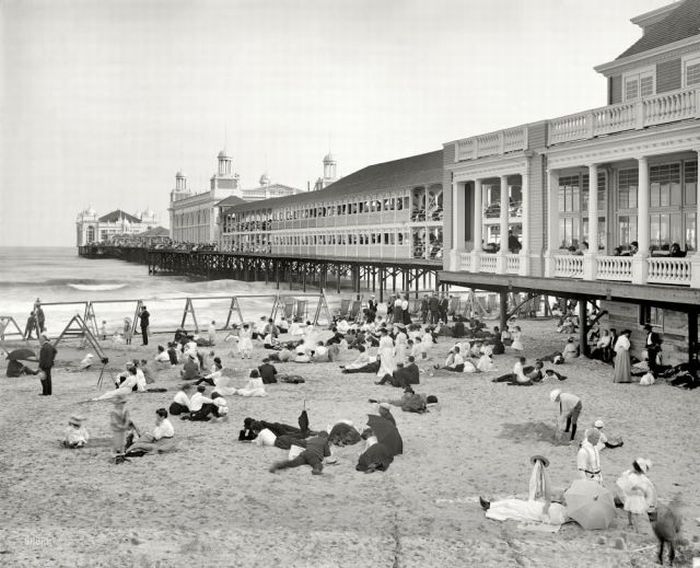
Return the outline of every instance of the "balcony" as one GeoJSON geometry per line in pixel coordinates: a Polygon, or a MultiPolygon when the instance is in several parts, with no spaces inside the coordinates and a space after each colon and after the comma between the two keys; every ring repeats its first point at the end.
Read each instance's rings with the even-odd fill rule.
{"type": "Polygon", "coordinates": [[[457,141],[455,160],[457,162],[469,160],[473,160],[489,156],[500,155],[511,152],[527,150],[528,144],[528,126],[520,126],[487,134],[480,135],[457,141]]]}
{"type": "Polygon", "coordinates": [[[548,145],[594,138],[599,136],[684,120],[700,118],[700,89],[688,89],[651,96],[637,101],[620,103],[554,119],[549,121],[548,136],[548,145]]]}

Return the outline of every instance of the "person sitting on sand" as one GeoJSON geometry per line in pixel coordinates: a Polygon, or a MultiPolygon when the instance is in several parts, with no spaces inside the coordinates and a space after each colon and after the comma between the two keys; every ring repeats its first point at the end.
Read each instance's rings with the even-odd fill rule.
{"type": "Polygon", "coordinates": [[[580,479],[591,479],[603,485],[603,481],[600,464],[600,456],[597,447],[600,440],[600,432],[595,428],[590,428],[585,431],[584,437],[577,455],[577,467],[580,479]]]}
{"type": "Polygon", "coordinates": [[[86,445],[90,438],[89,433],[83,425],[85,418],[74,415],[72,415],[68,422],[68,426],[64,433],[64,438],[62,442],[63,446],[70,449],[82,448],[86,445]]]}
{"type": "Polygon", "coordinates": [[[550,400],[554,403],[559,403],[559,412],[557,422],[556,441],[560,438],[562,426],[564,427],[563,432],[566,433],[571,429],[571,440],[574,440],[577,427],[577,422],[582,410],[582,401],[578,396],[568,393],[564,393],[559,389],[555,389],[550,392],[550,400]]]}
{"type": "Polygon", "coordinates": [[[435,368],[449,371],[454,372],[460,372],[460,373],[464,371],[464,360],[460,352],[460,347],[455,346],[449,352],[445,362],[444,366],[435,365],[435,368]]]}
{"type": "Polygon", "coordinates": [[[562,354],[565,360],[568,360],[576,358],[580,356],[580,346],[575,342],[573,337],[569,337],[564,347],[562,354]]]}
{"type": "Polygon", "coordinates": [[[293,359],[292,358],[292,362],[297,363],[311,363],[311,359],[303,347],[302,345],[298,346],[293,359]]]}
{"type": "Polygon", "coordinates": [[[245,387],[235,390],[234,394],[246,397],[260,397],[267,396],[262,379],[258,370],[253,368],[250,373],[248,382],[245,387]]]}
{"type": "Polygon", "coordinates": [[[181,420],[204,421],[208,421],[210,416],[215,410],[215,406],[212,399],[204,395],[206,388],[204,385],[199,385],[196,392],[192,395],[190,402],[190,413],[181,416],[181,420]]]}
{"type": "Polygon", "coordinates": [[[154,359],[155,363],[170,364],[170,357],[168,353],[163,345],[158,345],[157,350],[158,352],[154,359]]]}
{"type": "Polygon", "coordinates": [[[168,418],[168,411],[164,408],[160,408],[156,410],[155,428],[152,433],[145,433],[140,435],[126,450],[126,455],[130,457],[143,455],[147,453],[160,450],[166,448],[166,443],[171,441],[174,436],[174,428],[171,422],[168,418]]]}
{"type": "Polygon", "coordinates": [[[263,341],[263,345],[264,349],[273,350],[277,350],[279,347],[279,342],[276,338],[272,333],[267,333],[264,337],[263,341]]]}
{"type": "Polygon", "coordinates": [[[500,521],[513,520],[524,522],[537,522],[555,525],[561,525],[566,521],[565,507],[558,503],[552,502],[552,493],[551,483],[547,469],[550,461],[545,457],[538,454],[530,458],[533,468],[530,478],[528,497],[528,501],[512,498],[495,501],[489,501],[480,496],[479,500],[482,508],[486,513],[487,518],[500,521]]]}
{"type": "Polygon", "coordinates": [[[332,456],[328,441],[328,434],[325,432],[321,432],[317,435],[305,440],[305,448],[295,459],[275,462],[269,469],[270,473],[274,473],[281,469],[298,467],[302,465],[310,465],[312,468],[312,475],[322,475],[324,458],[332,456]]]}
{"type": "Polygon", "coordinates": [[[184,363],[183,368],[180,372],[181,378],[185,380],[193,380],[198,378],[200,370],[199,363],[195,354],[193,353],[189,353],[184,363]]]}
{"type": "Polygon", "coordinates": [[[179,357],[177,348],[177,344],[171,341],[168,345],[167,353],[169,360],[171,366],[176,366],[179,362],[179,357]]]}
{"type": "Polygon", "coordinates": [[[490,353],[482,353],[479,357],[476,367],[478,372],[486,372],[493,371],[495,366],[492,358],[490,353]]]}
{"type": "Polygon", "coordinates": [[[190,401],[188,394],[192,387],[192,385],[188,383],[184,383],[180,388],[180,389],[175,395],[173,401],[170,406],[170,414],[174,415],[189,414],[191,410],[190,401]]]}
{"type": "Polygon", "coordinates": [[[370,358],[365,346],[359,345],[357,348],[359,354],[355,360],[350,363],[346,365],[341,365],[340,368],[344,369],[348,372],[361,368],[365,366],[370,362],[370,358]]]}
{"type": "Polygon", "coordinates": [[[512,373],[503,375],[499,377],[492,379],[492,382],[506,382],[517,385],[532,385],[532,381],[524,373],[523,369],[526,362],[526,357],[519,357],[515,362],[512,373]]]}
{"type": "Polygon", "coordinates": [[[596,443],[596,448],[600,451],[606,448],[611,449],[617,448],[623,446],[623,442],[621,438],[617,437],[609,439],[607,435],[604,431],[605,425],[602,419],[597,419],[594,423],[594,428],[598,429],[599,435],[599,441],[597,445],[596,443]]]}
{"type": "Polygon", "coordinates": [[[211,373],[200,378],[193,384],[198,385],[204,382],[212,386],[216,386],[216,380],[222,376],[223,366],[220,357],[215,357],[214,362],[212,366],[211,373]]]}
{"type": "Polygon", "coordinates": [[[277,370],[274,365],[271,364],[269,358],[264,358],[261,365],[258,367],[258,371],[261,377],[264,384],[270,384],[277,383],[277,370]]]}

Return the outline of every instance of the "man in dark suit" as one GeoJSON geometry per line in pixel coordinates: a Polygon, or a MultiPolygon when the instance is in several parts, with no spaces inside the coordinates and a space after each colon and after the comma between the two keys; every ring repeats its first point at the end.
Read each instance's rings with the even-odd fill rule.
{"type": "Polygon", "coordinates": [[[56,348],[51,343],[46,335],[42,334],[40,339],[41,345],[39,356],[39,368],[43,373],[41,377],[42,392],[41,395],[46,396],[50,396],[52,393],[52,381],[51,372],[57,352],[56,348]]]}
{"type": "Polygon", "coordinates": [[[438,297],[435,293],[430,297],[429,301],[430,323],[434,325],[438,323],[439,318],[440,302],[438,297]]]}
{"type": "Polygon", "coordinates": [[[644,327],[646,334],[645,345],[648,355],[648,365],[651,372],[655,374],[657,373],[657,357],[661,349],[662,340],[659,334],[653,331],[652,325],[647,324],[644,327]]]}
{"type": "Polygon", "coordinates": [[[142,338],[143,345],[148,345],[148,330],[150,323],[150,314],[147,310],[146,306],[143,306],[139,315],[142,338]]]}
{"type": "Polygon", "coordinates": [[[439,303],[439,316],[441,320],[446,324],[448,320],[448,315],[449,301],[446,295],[442,293],[439,303]]]}

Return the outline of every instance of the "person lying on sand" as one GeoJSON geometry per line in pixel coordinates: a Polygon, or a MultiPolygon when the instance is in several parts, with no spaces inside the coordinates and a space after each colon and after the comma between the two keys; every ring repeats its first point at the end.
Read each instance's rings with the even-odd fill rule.
{"type": "Polygon", "coordinates": [[[515,520],[523,522],[537,522],[555,525],[561,525],[566,521],[565,507],[560,504],[553,502],[553,493],[548,472],[549,461],[545,456],[535,455],[530,458],[533,468],[530,477],[528,500],[523,500],[511,498],[495,501],[490,501],[482,497],[479,498],[480,504],[489,519],[501,521],[508,520],[515,520]]]}
{"type": "Polygon", "coordinates": [[[269,469],[270,473],[274,473],[279,470],[289,468],[298,467],[302,465],[310,465],[312,468],[312,475],[322,475],[324,458],[331,456],[328,440],[328,434],[325,432],[321,432],[316,436],[306,439],[306,449],[300,453],[297,457],[291,460],[286,460],[275,462],[269,469]]]}
{"type": "Polygon", "coordinates": [[[404,411],[409,412],[422,413],[427,412],[427,408],[428,404],[437,404],[438,398],[433,395],[427,395],[423,393],[416,393],[409,385],[405,390],[401,398],[397,399],[369,399],[369,402],[388,404],[399,407],[404,411]]]}

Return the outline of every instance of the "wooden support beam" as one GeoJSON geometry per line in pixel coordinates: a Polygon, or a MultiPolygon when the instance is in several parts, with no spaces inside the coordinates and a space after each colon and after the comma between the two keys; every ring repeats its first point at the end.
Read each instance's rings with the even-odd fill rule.
{"type": "Polygon", "coordinates": [[[587,338],[589,326],[587,310],[587,299],[580,299],[578,303],[579,311],[579,342],[581,354],[588,357],[590,353],[587,338]]]}
{"type": "Polygon", "coordinates": [[[698,360],[698,312],[694,310],[688,311],[688,361],[691,369],[696,369],[698,360]]]}
{"type": "Polygon", "coordinates": [[[499,307],[499,314],[500,328],[502,332],[507,327],[508,315],[508,292],[502,291],[498,293],[500,298],[499,307]]]}

